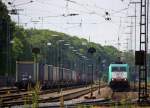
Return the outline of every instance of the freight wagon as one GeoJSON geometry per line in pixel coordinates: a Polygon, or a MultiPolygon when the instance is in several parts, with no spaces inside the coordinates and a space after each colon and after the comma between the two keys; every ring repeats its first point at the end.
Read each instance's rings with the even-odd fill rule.
{"type": "MultiPolygon", "coordinates": [[[[19,88],[27,88],[28,82],[33,83],[30,85],[34,85],[37,81],[41,84],[43,89],[54,88],[58,87],[59,85],[60,87],[73,86],[86,84],[88,83],[86,79],[84,79],[88,76],[84,73],[82,76],[81,72],[77,72],[73,70],[65,68],[61,68],[50,65],[37,63],[36,64],[33,62],[17,61],[16,64],[16,80],[17,84],[21,82],[21,83],[26,82],[25,84],[21,84],[25,86],[22,86],[19,88]]],[[[16,85],[19,86],[20,86],[20,85],[16,85]]]]}

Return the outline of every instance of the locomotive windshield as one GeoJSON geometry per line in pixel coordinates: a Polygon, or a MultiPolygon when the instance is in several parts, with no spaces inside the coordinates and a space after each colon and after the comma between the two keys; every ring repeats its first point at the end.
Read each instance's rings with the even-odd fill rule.
{"type": "Polygon", "coordinates": [[[126,72],[126,67],[112,67],[112,72],[122,72],[122,71],[126,72]]]}

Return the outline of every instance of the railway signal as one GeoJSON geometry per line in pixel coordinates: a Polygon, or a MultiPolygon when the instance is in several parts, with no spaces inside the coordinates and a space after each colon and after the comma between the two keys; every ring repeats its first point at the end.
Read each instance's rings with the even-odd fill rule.
{"type": "Polygon", "coordinates": [[[110,21],[111,19],[109,12],[105,12],[105,16],[106,14],[105,19],[106,21],[110,21]]]}
{"type": "MultiPolygon", "coordinates": [[[[93,99],[94,98],[93,95],[93,86],[92,88],[93,80],[93,61],[92,63],[92,67],[91,65],[92,71],[92,76],[91,87],[91,91],[90,98],[93,99]]],[[[91,55],[92,57],[93,55],[96,51],[97,50],[93,47],[91,47],[88,49],[88,53],[92,54],[91,55]]]]}
{"type": "Polygon", "coordinates": [[[93,47],[91,47],[88,49],[88,53],[92,54],[96,52],[96,49],[93,47]]]}

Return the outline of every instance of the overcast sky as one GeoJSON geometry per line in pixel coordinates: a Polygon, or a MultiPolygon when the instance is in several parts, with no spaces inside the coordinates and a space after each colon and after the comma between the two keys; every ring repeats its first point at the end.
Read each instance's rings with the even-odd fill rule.
{"type": "MultiPolygon", "coordinates": [[[[135,19],[133,17],[132,20],[132,25],[133,27],[131,29],[131,17],[127,17],[135,15],[135,5],[128,3],[134,0],[31,0],[1,0],[4,1],[7,5],[9,10],[14,9],[14,8],[19,9],[19,25],[23,25],[26,29],[27,28],[48,29],[66,33],[72,35],[72,36],[76,35],[76,36],[88,39],[89,39],[90,36],[90,41],[102,44],[103,45],[113,45],[117,47],[118,40],[118,36],[121,44],[119,49],[124,50],[134,48],[134,23],[135,19]],[[12,6],[8,5],[8,1],[12,3],[12,6]],[[77,14],[74,16],[69,16],[69,14],[77,14]],[[128,34],[132,31],[132,35],[128,34]],[[108,18],[111,20],[106,20],[106,18],[108,18]],[[132,37],[132,41],[127,39],[131,39],[132,37]],[[131,44],[132,42],[132,46],[131,48],[131,44]]],[[[15,15],[11,15],[13,20],[17,22],[18,22],[18,16],[15,15]]],[[[140,16],[139,15],[139,5],[137,5],[137,16],[140,16]]],[[[138,28],[139,22],[139,18],[137,17],[137,30],[138,28]]],[[[137,31],[137,37],[139,36],[137,31]]]]}

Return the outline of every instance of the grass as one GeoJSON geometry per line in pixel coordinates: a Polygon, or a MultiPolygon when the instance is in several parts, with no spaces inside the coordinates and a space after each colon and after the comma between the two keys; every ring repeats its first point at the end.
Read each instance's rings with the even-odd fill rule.
{"type": "Polygon", "coordinates": [[[60,108],[64,108],[64,98],[62,92],[62,88],[60,92],[61,93],[60,96],[60,108]]]}
{"type": "Polygon", "coordinates": [[[38,108],[39,104],[38,103],[39,97],[39,93],[41,89],[40,83],[38,81],[33,91],[32,98],[32,108],[38,108]]]}
{"type": "Polygon", "coordinates": [[[31,108],[38,108],[39,104],[38,102],[39,98],[39,93],[41,89],[40,83],[38,82],[37,82],[34,88],[30,88],[32,87],[29,85],[28,86],[28,92],[27,90],[28,94],[27,97],[25,94],[24,99],[24,108],[29,108],[30,106],[28,102],[32,99],[32,103],[31,108]]]}
{"type": "Polygon", "coordinates": [[[97,108],[92,105],[86,105],[81,104],[77,105],[77,108],[97,108]]]}

